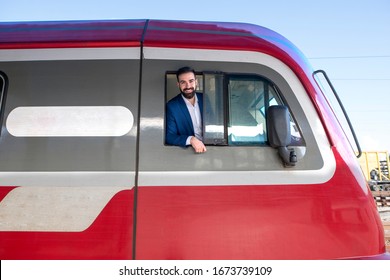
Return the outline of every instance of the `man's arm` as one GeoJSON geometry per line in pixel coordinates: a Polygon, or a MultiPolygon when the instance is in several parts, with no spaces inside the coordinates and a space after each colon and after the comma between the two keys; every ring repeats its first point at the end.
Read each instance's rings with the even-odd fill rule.
{"type": "Polygon", "coordinates": [[[194,149],[196,153],[203,153],[207,151],[207,150],[203,142],[198,139],[194,136],[193,136],[190,141],[191,145],[194,149]]]}
{"type": "Polygon", "coordinates": [[[170,145],[174,145],[179,146],[186,147],[186,141],[188,137],[193,135],[180,135],[177,120],[177,116],[175,116],[175,111],[174,104],[169,104],[167,105],[166,120],[166,143],[170,145]]]}

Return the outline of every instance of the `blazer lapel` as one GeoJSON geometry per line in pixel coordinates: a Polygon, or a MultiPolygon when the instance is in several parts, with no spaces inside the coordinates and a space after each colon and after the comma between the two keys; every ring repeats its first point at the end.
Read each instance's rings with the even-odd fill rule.
{"type": "Polygon", "coordinates": [[[191,131],[191,133],[194,133],[193,123],[192,122],[191,117],[190,115],[186,104],[182,97],[180,96],[179,100],[180,106],[180,108],[185,119],[188,125],[187,127],[190,127],[191,131]]]}

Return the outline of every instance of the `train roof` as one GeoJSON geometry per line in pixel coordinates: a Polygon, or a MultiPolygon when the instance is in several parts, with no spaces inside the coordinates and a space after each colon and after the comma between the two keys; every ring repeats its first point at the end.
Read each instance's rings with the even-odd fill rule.
{"type": "MultiPolygon", "coordinates": [[[[317,107],[319,102],[317,93],[314,87],[313,70],[305,57],[295,45],[281,35],[267,28],[247,23],[187,21],[135,19],[133,20],[105,20],[83,21],[58,21],[36,22],[0,22],[0,50],[4,50],[44,48],[83,48],[124,47],[143,47],[176,48],[251,51],[264,53],[279,59],[294,71],[313,100],[317,107]]],[[[2,54],[0,51],[0,62],[2,54]]],[[[321,110],[324,114],[326,110],[321,110]]]]}
{"type": "Polygon", "coordinates": [[[105,20],[83,21],[58,21],[36,22],[0,22],[0,49],[23,49],[46,48],[82,48],[105,47],[135,47],[139,46],[152,47],[181,48],[252,51],[265,53],[278,58],[290,67],[306,85],[313,71],[307,60],[295,45],[279,34],[267,28],[247,23],[217,22],[184,21],[138,19],[140,20],[105,20]]]}
{"type": "Polygon", "coordinates": [[[296,47],[284,37],[269,29],[256,25],[244,23],[212,22],[153,20],[108,20],[104,21],[69,21],[47,22],[6,22],[0,23],[0,49],[41,48],[76,47],[105,47],[138,46],[142,44],[145,46],[186,48],[261,51],[277,57],[283,56],[283,58],[290,57],[294,60],[304,62],[304,57],[296,47]]]}

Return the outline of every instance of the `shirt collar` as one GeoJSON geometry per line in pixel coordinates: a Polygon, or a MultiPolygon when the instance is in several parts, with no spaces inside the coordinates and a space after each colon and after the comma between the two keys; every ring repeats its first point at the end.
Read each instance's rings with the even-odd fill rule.
{"type": "Polygon", "coordinates": [[[198,102],[197,94],[195,92],[195,101],[194,105],[192,105],[190,101],[181,94],[181,96],[187,105],[194,106],[197,106],[198,102]]]}

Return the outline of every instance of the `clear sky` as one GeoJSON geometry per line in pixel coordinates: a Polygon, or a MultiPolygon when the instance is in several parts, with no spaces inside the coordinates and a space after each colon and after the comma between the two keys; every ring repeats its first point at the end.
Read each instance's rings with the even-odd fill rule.
{"type": "Polygon", "coordinates": [[[241,0],[235,1],[221,0],[173,1],[165,0],[104,0],[0,0],[0,21],[32,21],[65,20],[116,19],[162,19],[212,21],[245,22],[264,26],[280,33],[294,43],[308,58],[314,69],[322,69],[326,71],[336,89],[348,112],[363,150],[368,151],[382,150],[390,151],[390,4],[390,0],[328,0],[324,1],[302,0],[241,0]]]}

